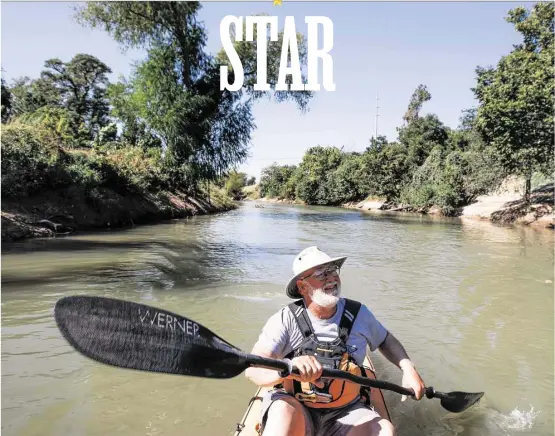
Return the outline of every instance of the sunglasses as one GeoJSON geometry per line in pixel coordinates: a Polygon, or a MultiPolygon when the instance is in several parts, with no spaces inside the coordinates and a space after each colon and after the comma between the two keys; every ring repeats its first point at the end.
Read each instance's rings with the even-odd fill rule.
{"type": "Polygon", "coordinates": [[[324,280],[327,276],[333,276],[331,277],[339,276],[340,269],[336,266],[330,266],[330,267],[318,269],[311,274],[302,278],[302,280],[305,280],[309,278],[314,278],[320,281],[324,280]]]}

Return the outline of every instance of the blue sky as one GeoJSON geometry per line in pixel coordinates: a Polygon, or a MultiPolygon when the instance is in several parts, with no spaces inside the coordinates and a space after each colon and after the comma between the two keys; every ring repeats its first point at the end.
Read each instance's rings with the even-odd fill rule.
{"type": "MultiPolygon", "coordinates": [[[[258,102],[254,111],[257,128],[252,137],[251,157],[240,169],[258,178],[261,169],[275,161],[281,164],[297,164],[307,148],[317,145],[335,145],[349,151],[363,151],[375,130],[376,92],[380,99],[378,133],[394,140],[411,95],[418,84],[426,84],[433,98],[423,107],[423,113],[436,113],[447,126],[456,127],[462,110],[476,105],[471,89],[475,82],[475,66],[495,65],[501,56],[510,52],[513,44],[520,43],[520,36],[504,18],[508,10],[520,5],[530,8],[534,3],[496,2],[291,2],[284,1],[281,7],[268,2],[232,2],[204,3],[200,15],[208,33],[208,52],[220,50],[219,24],[225,15],[245,16],[263,12],[278,16],[281,30],[286,15],[294,15],[298,31],[306,33],[305,15],[325,15],[334,22],[334,45],[333,50],[335,92],[320,91],[310,103],[310,112],[302,115],[292,103],[258,102]]],[[[73,18],[72,3],[58,2],[2,2],[1,59],[6,80],[21,76],[38,77],[46,59],[56,57],[68,62],[77,52],[95,55],[113,69],[112,80],[130,73],[133,61],[142,59],[142,53],[136,50],[125,53],[106,33],[80,26],[73,18]]]]}

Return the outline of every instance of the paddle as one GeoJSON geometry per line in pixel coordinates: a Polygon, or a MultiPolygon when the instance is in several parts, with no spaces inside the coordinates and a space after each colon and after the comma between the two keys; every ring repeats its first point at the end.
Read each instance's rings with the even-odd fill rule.
{"type": "MultiPolygon", "coordinates": [[[[54,312],[56,322],[65,339],[80,353],[102,363],[118,367],[146,371],[199,377],[225,379],[235,377],[251,366],[273,369],[281,372],[284,377],[292,373],[298,374],[298,370],[292,366],[290,360],[271,359],[243,352],[195,321],[167,311],[142,304],[110,298],[90,296],[71,296],[62,298],[56,303],[54,312]]],[[[483,393],[451,392],[447,393],[437,392],[431,387],[426,387],[426,398],[439,398],[445,410],[456,413],[462,412],[481,399],[483,393]]],[[[325,368],[321,378],[335,378],[344,379],[365,386],[393,391],[403,395],[414,396],[414,391],[389,382],[359,377],[343,371],[325,368]]]]}

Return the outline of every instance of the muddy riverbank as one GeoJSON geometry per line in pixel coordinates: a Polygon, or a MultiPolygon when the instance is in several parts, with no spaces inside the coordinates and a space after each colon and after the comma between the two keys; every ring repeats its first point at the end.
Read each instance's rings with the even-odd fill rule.
{"type": "Polygon", "coordinates": [[[142,224],[154,223],[172,219],[223,212],[234,209],[237,205],[218,190],[211,190],[210,195],[203,193],[193,197],[180,192],[161,191],[155,194],[119,193],[109,189],[97,189],[87,194],[69,189],[65,189],[18,200],[3,200],[1,216],[2,234],[2,243],[37,237],[46,237],[65,236],[81,231],[115,228],[127,228],[142,224]]]}

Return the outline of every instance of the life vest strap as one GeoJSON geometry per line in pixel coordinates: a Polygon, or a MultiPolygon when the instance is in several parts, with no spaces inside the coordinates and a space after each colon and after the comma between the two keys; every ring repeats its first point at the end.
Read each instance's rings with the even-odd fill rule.
{"type": "MultiPolygon", "coordinates": [[[[343,342],[346,344],[350,333],[361,306],[361,303],[357,301],[349,299],[345,299],[345,304],[339,327],[339,335],[343,342]]],[[[313,335],[315,336],[303,299],[300,299],[288,305],[288,306],[294,317],[305,339],[313,335]]]]}
{"type": "Polygon", "coordinates": [[[307,338],[315,334],[313,329],[309,318],[307,312],[306,308],[302,299],[300,299],[288,305],[288,306],[294,317],[304,338],[307,338]]]}
{"type": "Polygon", "coordinates": [[[346,344],[355,320],[361,307],[361,303],[360,302],[348,299],[345,299],[345,305],[341,320],[339,326],[339,334],[344,343],[346,344]]]}

